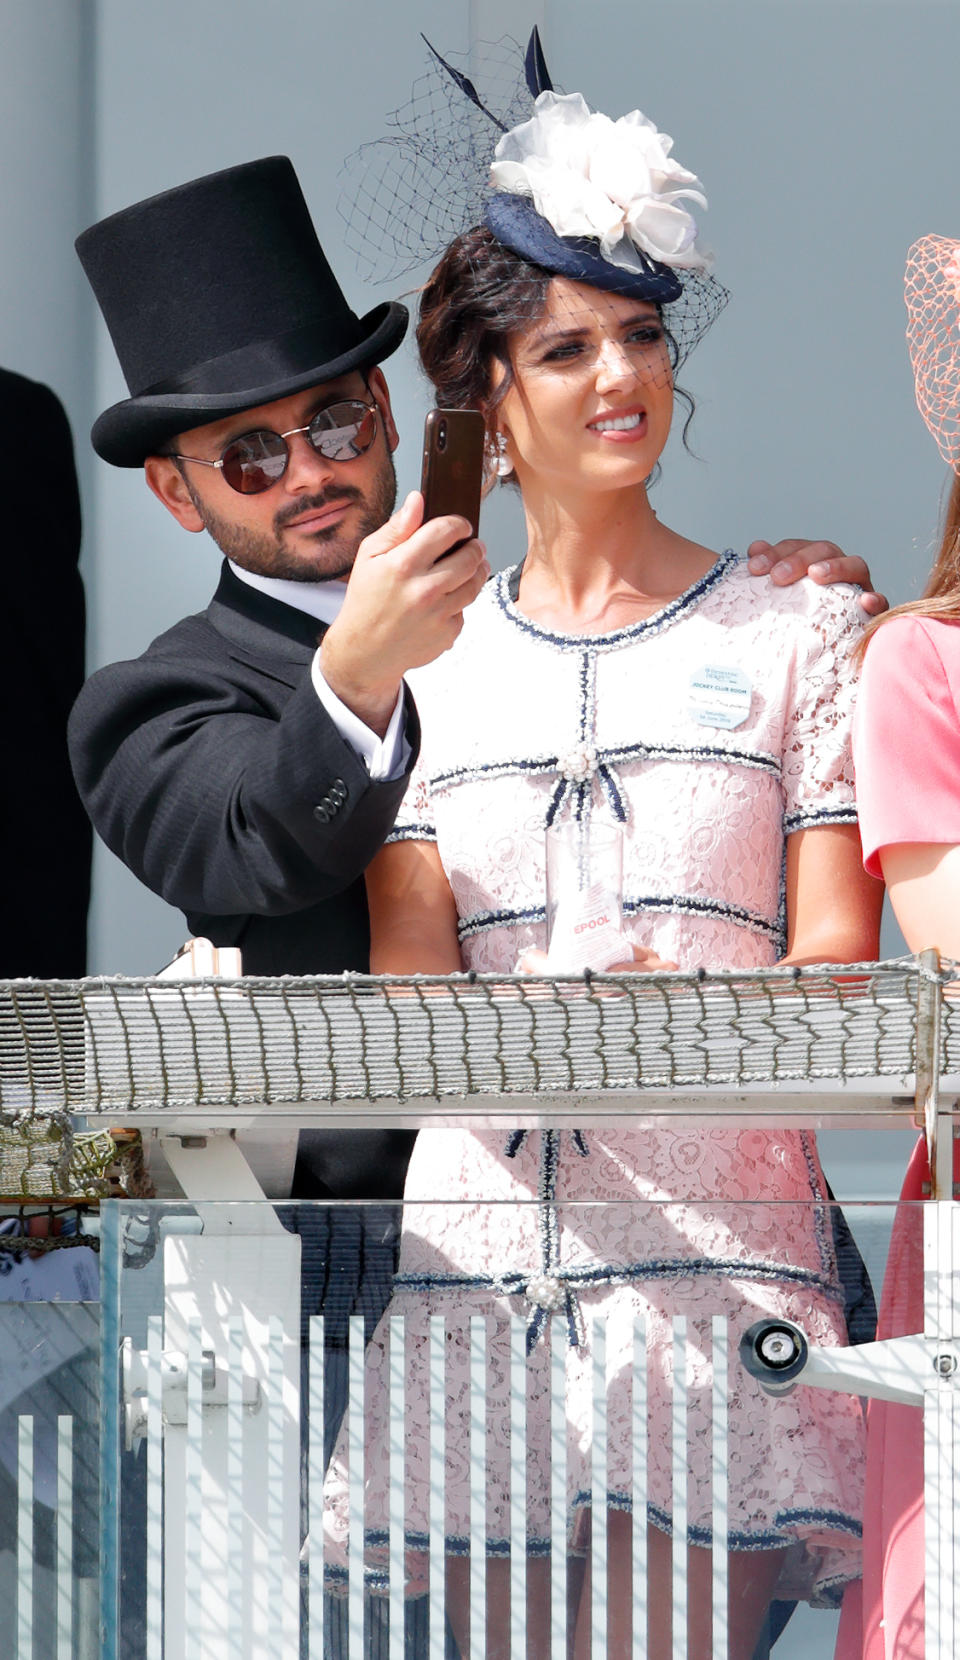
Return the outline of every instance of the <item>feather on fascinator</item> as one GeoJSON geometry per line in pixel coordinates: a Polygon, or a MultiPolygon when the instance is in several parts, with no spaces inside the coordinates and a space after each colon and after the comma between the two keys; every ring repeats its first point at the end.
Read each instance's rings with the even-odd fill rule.
{"type": "Polygon", "coordinates": [[[415,83],[410,101],[388,118],[389,135],[348,157],[342,176],[340,210],[347,224],[346,239],[367,278],[387,281],[439,257],[457,235],[484,223],[500,242],[545,272],[659,304],[674,343],[675,368],[705,333],[730,296],[712,273],[712,255],[702,246],[689,204],[707,206],[701,182],[671,156],[673,141],[637,109],[616,121],[590,110],[582,96],[555,91],[535,28],[524,56],[514,40],[482,46],[482,72],[471,77],[431,47],[428,72],[415,83]]]}
{"type": "Polygon", "coordinates": [[[917,406],[943,458],[955,471],[960,471],[960,241],[932,234],[920,238],[908,251],[905,274],[905,300],[908,318],[906,336],[913,371],[917,406]]]}

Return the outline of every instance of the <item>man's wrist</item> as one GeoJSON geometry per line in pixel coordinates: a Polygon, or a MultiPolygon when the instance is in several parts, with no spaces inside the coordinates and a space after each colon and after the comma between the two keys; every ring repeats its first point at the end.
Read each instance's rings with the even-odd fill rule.
{"type": "Polygon", "coordinates": [[[371,781],[376,783],[393,781],[401,777],[406,769],[410,758],[410,746],[405,735],[405,708],[403,688],[398,694],[385,735],[378,734],[345,705],[328,684],[324,675],[318,649],[311,666],[311,677],[315,694],[341,736],[360,758],[371,781]]]}
{"type": "Polygon", "coordinates": [[[381,738],[385,737],[402,685],[402,679],[379,680],[357,675],[349,661],[345,663],[336,647],[328,644],[330,637],[329,632],[320,646],[320,669],[326,683],[343,704],[360,720],[381,738]]]}

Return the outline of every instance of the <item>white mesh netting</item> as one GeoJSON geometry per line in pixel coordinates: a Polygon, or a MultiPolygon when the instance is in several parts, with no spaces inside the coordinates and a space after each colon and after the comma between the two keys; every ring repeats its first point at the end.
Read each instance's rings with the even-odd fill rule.
{"type": "MultiPolygon", "coordinates": [[[[945,966],[938,977],[912,959],[854,969],[774,969],[758,974],[596,976],[552,981],[485,976],[385,981],[363,976],[192,981],[93,979],[76,982],[7,982],[0,984],[0,1124],[11,1126],[70,1113],[92,1114],[234,1104],[376,1102],[430,1098],[676,1089],[802,1080],[902,1077],[915,1071],[918,988],[925,982],[946,986],[955,970],[945,966]]],[[[941,1035],[940,1072],[960,1072],[960,1014],[947,996],[941,1035]]]]}

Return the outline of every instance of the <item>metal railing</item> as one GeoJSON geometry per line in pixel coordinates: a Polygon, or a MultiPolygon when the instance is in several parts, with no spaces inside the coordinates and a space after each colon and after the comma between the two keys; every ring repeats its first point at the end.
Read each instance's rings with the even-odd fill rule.
{"type": "MultiPolygon", "coordinates": [[[[551,1129],[624,1123],[925,1129],[938,1201],[926,1207],[929,1263],[924,1347],[899,1361],[866,1349],[838,1386],[882,1396],[896,1365],[928,1421],[927,1514],[937,1571],[927,1595],[927,1660],[952,1654],[960,1563],[953,1525],[952,1474],[960,1448],[959,1389],[942,1356],[960,1357],[956,1206],[950,1204],[955,1096],[960,1093],[960,1010],[949,989],[960,972],[930,956],[887,964],[762,973],[533,979],[509,977],[150,980],[25,981],[0,984],[0,1128],[30,1146],[20,1191],[38,1193],[43,1161],[63,1185],[78,1135],[135,1125],[184,1188],[180,1202],[120,1201],[103,1212],[102,1660],[264,1660],[294,1656],[440,1660],[453,1644],[445,1579],[444,1473],[451,1458],[468,1471],[467,1551],[471,1658],[482,1654],[481,1612],[496,1594],[484,1583],[484,1333],[471,1314],[456,1339],[475,1360],[465,1391],[466,1442],[450,1446],[441,1355],[452,1339],[433,1319],[426,1342],[427,1596],[410,1599],[403,1505],[410,1431],[399,1325],[392,1323],[384,1351],[393,1389],[383,1428],[392,1477],[383,1514],[365,1513],[365,1323],[356,1317],[333,1341],[319,1316],[300,1334],[301,1240],[280,1224],[240,1155],[298,1127],[464,1125],[551,1129]],[[345,1476],[348,1578],[322,1549],[326,1447],[336,1431],[329,1404],[331,1370],[341,1373],[349,1402],[339,1447],[345,1476]],[[124,1637],[124,1598],[139,1611],[124,1637]],[[378,1586],[369,1563],[384,1560],[378,1586]]],[[[568,1636],[565,1484],[569,1451],[563,1428],[564,1322],[550,1320],[538,1361],[551,1379],[547,1625],[543,1652],[564,1660],[568,1636]]],[[[516,1314],[506,1342],[513,1359],[508,1403],[517,1479],[508,1499],[507,1642],[519,1660],[528,1636],[524,1587],[529,1568],[524,1399],[530,1314],[516,1314]]],[[[713,1657],[727,1655],[726,1387],[740,1363],[724,1321],[713,1330],[710,1433],[713,1657]]],[[[673,1530],[682,1540],[686,1527],[688,1327],[674,1315],[673,1530]]],[[[591,1490],[605,1491],[606,1344],[620,1343],[598,1320],[593,1331],[591,1490]]],[[[593,1510],[592,1660],[606,1647],[607,1508],[593,1510]]],[[[50,1660],[86,1660],[89,1621],[67,1597],[50,1660]]],[[[687,1654],[686,1556],[673,1552],[671,1653],[687,1654]]],[[[28,1607],[31,1467],[23,1430],[19,1609],[28,1607]]],[[[636,1327],[629,1395],[639,1449],[647,1413],[643,1326],[636,1327]]],[[[634,1632],[642,1628],[647,1581],[645,1529],[636,1528],[632,1548],[634,1632]]],[[[629,1501],[638,1515],[651,1503],[646,1463],[638,1451],[629,1501]]],[[[35,1621],[18,1614],[16,1660],[37,1660],[35,1621]]],[[[831,1363],[813,1339],[806,1382],[823,1382],[831,1363]]]]}

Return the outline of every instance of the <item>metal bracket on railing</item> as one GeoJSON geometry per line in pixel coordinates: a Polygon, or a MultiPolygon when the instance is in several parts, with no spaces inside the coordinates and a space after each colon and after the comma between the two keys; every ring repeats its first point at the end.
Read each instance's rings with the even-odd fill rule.
{"type": "MultiPolygon", "coordinates": [[[[134,1450],[147,1432],[150,1378],[148,1354],[134,1346],[132,1338],[123,1339],[121,1351],[126,1450],[134,1450]]],[[[189,1376],[187,1354],[168,1350],[162,1353],[160,1378],[163,1425],[187,1425],[189,1376]]],[[[213,1350],[205,1348],[202,1352],[202,1364],[200,1377],[201,1405],[204,1409],[228,1406],[228,1371],[213,1350]]],[[[258,1412],[262,1404],[262,1393],[258,1379],[245,1375],[241,1379],[241,1399],[243,1407],[249,1413],[258,1412]]]]}
{"type": "Polygon", "coordinates": [[[910,1405],[923,1405],[925,1393],[940,1384],[960,1389],[960,1338],[947,1340],[915,1334],[856,1346],[810,1348],[803,1330],[789,1321],[768,1319],[754,1324],[741,1338],[740,1357],[747,1372],[757,1380],[766,1393],[774,1396],[789,1393],[798,1383],[910,1405]]]}
{"type": "Polygon", "coordinates": [[[248,1233],[261,1235],[284,1232],[272,1206],[266,1203],[243,1204],[238,1201],[264,1201],[266,1196],[234,1135],[230,1131],[210,1130],[205,1133],[192,1133],[189,1119],[173,1123],[158,1139],[167,1162],[186,1198],[194,1201],[206,1232],[212,1234],[248,1233]]]}

